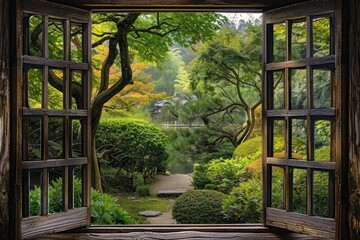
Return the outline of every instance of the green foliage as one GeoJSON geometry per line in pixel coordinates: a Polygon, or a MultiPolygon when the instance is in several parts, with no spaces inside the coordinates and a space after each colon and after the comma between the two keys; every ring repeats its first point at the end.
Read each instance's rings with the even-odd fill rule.
{"type": "Polygon", "coordinates": [[[134,224],[135,220],[122,208],[119,206],[117,198],[111,196],[107,194],[101,193],[95,190],[92,190],[91,211],[91,219],[93,224],[134,224]]]}
{"type": "Polygon", "coordinates": [[[224,199],[223,204],[223,208],[227,219],[232,223],[260,223],[262,220],[263,211],[262,213],[262,183],[261,179],[255,178],[242,183],[238,187],[234,187],[228,196],[224,199]]]}
{"type": "Polygon", "coordinates": [[[251,157],[256,159],[262,156],[262,136],[261,136],[250,139],[249,139],[241,144],[234,150],[233,157],[239,157],[239,158],[243,157],[247,157],[251,156],[251,157]]]}
{"type": "Polygon", "coordinates": [[[150,196],[150,185],[141,185],[136,187],[136,192],[139,196],[144,197],[150,196]]]}
{"type": "Polygon", "coordinates": [[[215,224],[226,223],[226,222],[222,214],[222,202],[225,195],[219,192],[211,190],[189,190],[177,198],[172,211],[173,217],[178,223],[185,224],[215,224]]]}
{"type": "MultiPolygon", "coordinates": [[[[107,194],[101,193],[95,190],[91,190],[91,204],[92,208],[91,213],[91,220],[93,224],[134,224],[135,220],[122,208],[118,205],[117,199],[107,194]]],[[[49,186],[49,213],[54,213],[62,211],[62,178],[57,178],[56,180],[52,180],[49,186]]],[[[40,187],[36,187],[29,192],[30,198],[30,216],[39,216],[41,203],[40,204],[41,195],[41,191],[40,187]]],[[[82,202],[81,198],[82,194],[82,184],[80,179],[74,177],[74,207],[78,208],[82,206],[82,202]]]]}
{"type": "Polygon", "coordinates": [[[326,146],[319,148],[314,151],[315,159],[317,161],[322,161],[326,162],[330,161],[330,146],[326,146]]]}
{"type": "Polygon", "coordinates": [[[198,165],[194,172],[193,179],[193,185],[196,189],[200,189],[211,188],[218,191],[225,193],[229,193],[234,186],[240,182],[244,180],[243,171],[244,167],[250,163],[252,159],[244,157],[244,158],[219,159],[215,159],[206,164],[198,165]]]}
{"type": "Polygon", "coordinates": [[[146,179],[155,173],[156,168],[162,168],[168,156],[165,150],[167,139],[166,135],[163,134],[160,129],[145,121],[133,119],[110,119],[101,122],[96,133],[96,145],[99,152],[105,149],[111,149],[111,154],[107,155],[104,163],[113,167],[122,169],[131,176],[133,176],[137,173],[140,173],[146,179]]]}

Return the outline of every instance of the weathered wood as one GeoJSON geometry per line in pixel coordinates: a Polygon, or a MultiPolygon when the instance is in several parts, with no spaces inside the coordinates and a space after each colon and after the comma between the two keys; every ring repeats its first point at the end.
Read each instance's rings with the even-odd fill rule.
{"type": "Polygon", "coordinates": [[[275,71],[277,70],[281,70],[285,68],[296,68],[305,67],[308,65],[328,65],[332,66],[335,60],[335,56],[334,55],[331,55],[322,57],[315,58],[296,60],[292,60],[283,62],[275,63],[268,63],[266,66],[267,70],[271,70],[275,71]]]}
{"type": "Polygon", "coordinates": [[[267,116],[270,117],[305,117],[309,115],[312,116],[327,117],[325,118],[332,119],[334,116],[335,118],[335,112],[336,112],[334,108],[331,108],[327,109],[309,109],[289,110],[268,110],[267,112],[267,116]]]}
{"type": "Polygon", "coordinates": [[[321,238],[313,237],[301,234],[285,232],[279,232],[275,233],[271,232],[265,233],[257,233],[235,232],[231,233],[211,232],[182,231],[182,232],[163,233],[155,232],[143,232],[121,233],[87,233],[75,234],[77,233],[69,234],[62,234],[52,235],[41,237],[36,238],[39,239],[56,239],[79,240],[83,239],[90,240],[99,240],[101,239],[106,240],[108,239],[115,240],[119,239],[124,240],[140,239],[147,240],[155,239],[160,240],[190,239],[194,240],[198,239],[215,240],[231,239],[236,240],[256,240],[276,240],[284,239],[301,240],[308,240],[323,239],[321,238]]]}
{"type": "Polygon", "coordinates": [[[93,10],[113,10],[122,11],[141,7],[146,10],[146,9],[159,10],[165,10],[170,8],[174,8],[186,10],[186,9],[191,10],[208,8],[215,9],[222,9],[226,8],[234,11],[236,8],[249,11],[259,11],[267,9],[272,8],[283,6],[288,4],[292,4],[300,2],[304,2],[304,0],[279,0],[275,1],[271,0],[201,0],[135,0],[131,1],[125,0],[81,0],[77,1],[67,0],[51,0],[51,1],[60,3],[67,4],[78,7],[84,7],[93,10]]]}
{"type": "Polygon", "coordinates": [[[324,170],[335,170],[335,162],[322,162],[310,161],[299,159],[289,159],[271,158],[267,158],[267,163],[271,165],[275,165],[282,166],[286,165],[288,166],[300,168],[308,168],[324,170]]]}
{"type": "Polygon", "coordinates": [[[0,0],[0,239],[8,239],[9,215],[9,194],[10,178],[9,155],[9,143],[10,139],[9,126],[9,86],[10,82],[9,77],[10,77],[9,72],[9,20],[10,22],[9,13],[9,0],[0,0]]]}
{"type": "Polygon", "coordinates": [[[360,34],[359,36],[360,28],[360,1],[356,0],[349,0],[350,17],[349,40],[349,90],[349,151],[349,188],[350,198],[349,215],[350,235],[351,239],[360,239],[360,34]]]}

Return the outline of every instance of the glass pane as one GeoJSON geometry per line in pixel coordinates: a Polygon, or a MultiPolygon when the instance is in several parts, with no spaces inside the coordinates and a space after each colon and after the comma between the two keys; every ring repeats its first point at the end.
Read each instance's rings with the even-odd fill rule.
{"type": "Polygon", "coordinates": [[[269,157],[284,158],[285,158],[285,120],[275,120],[272,122],[273,132],[273,140],[272,153],[271,151],[269,157]]]}
{"type": "Polygon", "coordinates": [[[48,135],[48,158],[51,159],[63,159],[64,157],[64,119],[62,118],[49,118],[48,135]]]}
{"type": "Polygon", "coordinates": [[[327,120],[317,120],[319,121],[315,121],[315,127],[314,125],[315,130],[314,134],[315,138],[314,155],[315,161],[331,161],[331,122],[327,120]]]}
{"type": "Polygon", "coordinates": [[[331,30],[330,26],[331,26],[330,22],[331,22],[330,18],[326,17],[320,17],[322,18],[317,18],[313,19],[312,26],[313,24],[313,56],[316,57],[321,57],[325,56],[330,55],[331,47],[331,30]]]}
{"type": "Polygon", "coordinates": [[[307,174],[306,170],[302,169],[293,169],[293,203],[292,207],[294,212],[303,213],[305,214],[307,211],[307,174]]]}
{"type": "Polygon", "coordinates": [[[64,34],[63,25],[62,21],[58,21],[51,19],[48,22],[48,37],[49,57],[52,59],[63,60],[64,58],[64,34]]]}
{"type": "Polygon", "coordinates": [[[303,109],[307,107],[307,99],[306,82],[307,78],[306,69],[292,69],[291,72],[291,109],[303,109]]]}
{"type": "Polygon", "coordinates": [[[64,100],[63,93],[63,70],[54,69],[49,70],[48,89],[48,109],[63,109],[63,98],[64,100]]]}
{"type": "Polygon", "coordinates": [[[49,177],[48,194],[49,210],[49,214],[53,213],[62,212],[63,210],[63,170],[64,169],[60,168],[49,169],[49,177]]]}
{"type": "Polygon", "coordinates": [[[330,108],[331,106],[331,97],[332,93],[331,88],[331,77],[332,75],[331,70],[323,69],[314,69],[313,72],[313,104],[314,108],[330,108]]]}
{"type": "Polygon", "coordinates": [[[71,76],[71,96],[72,94],[71,103],[71,108],[74,109],[84,109],[84,101],[83,96],[84,98],[83,91],[82,76],[82,72],[78,71],[72,71],[71,76]]]}
{"type": "Polygon", "coordinates": [[[25,160],[41,160],[41,141],[42,137],[41,132],[41,119],[37,118],[30,118],[26,120],[26,124],[25,129],[27,138],[25,142],[27,142],[27,148],[26,153],[25,160]]]}
{"type": "Polygon", "coordinates": [[[292,23],[291,42],[291,59],[294,60],[305,59],[306,57],[306,24],[305,20],[300,22],[296,22],[292,23]]]}
{"type": "Polygon", "coordinates": [[[274,24],[273,27],[273,37],[274,35],[273,44],[273,55],[274,53],[273,60],[275,62],[282,62],[286,60],[286,25],[285,23],[282,23],[278,24],[274,24]]]}
{"type": "Polygon", "coordinates": [[[291,132],[292,136],[291,139],[291,143],[292,149],[291,158],[296,159],[307,159],[307,121],[304,119],[292,119],[291,122],[291,132]]]}
{"type": "Polygon", "coordinates": [[[41,57],[42,45],[42,17],[40,16],[34,15],[29,18],[29,53],[28,53],[30,56],[41,57]]]}
{"type": "Polygon", "coordinates": [[[77,166],[72,169],[73,182],[73,191],[71,195],[73,196],[72,203],[73,208],[78,208],[82,207],[82,194],[83,196],[82,189],[83,189],[82,186],[83,179],[82,181],[83,176],[82,171],[82,166],[77,166]]]}
{"type": "Polygon", "coordinates": [[[80,119],[75,119],[73,120],[72,121],[72,134],[71,138],[72,142],[71,151],[71,157],[83,157],[84,155],[83,132],[83,125],[80,119]]]}
{"type": "Polygon", "coordinates": [[[71,27],[71,61],[78,62],[82,62],[83,46],[83,41],[82,36],[83,30],[81,25],[72,24],[71,27]]]}
{"type": "Polygon", "coordinates": [[[284,169],[279,167],[272,167],[272,171],[271,192],[271,207],[275,208],[284,209],[285,207],[285,199],[284,201],[285,193],[285,186],[284,173],[284,169]]]}
{"type": "Polygon", "coordinates": [[[42,108],[42,91],[43,93],[42,86],[42,70],[40,69],[32,69],[34,68],[27,70],[28,93],[28,97],[27,102],[29,108],[38,109],[42,108]]]}
{"type": "Polygon", "coordinates": [[[327,172],[314,171],[313,181],[313,213],[315,216],[328,217],[329,217],[329,198],[330,200],[329,193],[329,173],[327,172]]]}
{"type": "Polygon", "coordinates": [[[28,176],[28,180],[29,182],[27,183],[28,187],[29,195],[29,206],[23,206],[25,207],[29,207],[29,216],[40,216],[41,210],[41,172],[39,171],[30,171],[28,176]]]}
{"type": "Polygon", "coordinates": [[[280,109],[285,109],[285,104],[284,85],[284,71],[283,71],[272,72],[273,76],[273,109],[277,110],[280,109]]]}

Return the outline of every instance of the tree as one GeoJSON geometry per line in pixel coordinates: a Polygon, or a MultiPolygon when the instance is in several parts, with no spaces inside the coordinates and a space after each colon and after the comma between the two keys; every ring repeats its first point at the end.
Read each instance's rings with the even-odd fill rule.
{"type": "MultiPolygon", "coordinates": [[[[97,190],[101,190],[101,183],[99,163],[96,156],[95,139],[95,134],[98,128],[104,106],[116,95],[120,92],[127,86],[134,83],[133,78],[133,72],[131,63],[136,60],[143,62],[157,62],[164,58],[171,47],[176,43],[183,47],[187,47],[210,38],[225,23],[225,18],[218,14],[214,13],[156,13],[152,14],[132,13],[121,14],[117,13],[110,14],[97,14],[93,15],[93,41],[92,45],[93,49],[92,54],[96,55],[103,51],[105,45],[109,50],[103,62],[95,58],[93,64],[94,69],[101,71],[99,79],[93,78],[94,86],[98,86],[98,91],[93,94],[91,114],[92,142],[92,162],[94,178],[94,185],[97,190]],[[121,75],[111,78],[111,69],[115,67],[120,69],[121,75]]],[[[56,58],[62,51],[61,38],[62,22],[54,22],[49,28],[49,42],[52,48],[51,55],[56,58]]],[[[40,21],[33,21],[31,24],[31,51],[35,52],[39,52],[41,45],[41,37],[42,30],[40,21]]],[[[49,82],[56,90],[61,92],[63,88],[63,80],[53,71],[49,71],[49,82]]],[[[76,52],[74,49],[80,49],[80,42],[81,30],[75,29],[71,32],[72,42],[72,49],[75,53],[74,56],[81,55],[81,51],[76,52]]],[[[74,80],[71,94],[78,108],[82,108],[80,84],[74,80]]]]}
{"type": "Polygon", "coordinates": [[[190,77],[192,92],[185,97],[185,104],[174,104],[171,111],[177,116],[179,121],[189,123],[201,121],[206,128],[193,130],[202,133],[202,137],[193,147],[194,153],[200,151],[207,152],[211,152],[225,142],[228,141],[235,147],[242,143],[248,138],[255,126],[255,110],[261,105],[261,85],[262,81],[261,68],[261,25],[252,24],[248,24],[246,29],[242,33],[236,30],[230,28],[224,29],[219,33],[215,39],[202,45],[198,55],[193,62],[190,77]]]}

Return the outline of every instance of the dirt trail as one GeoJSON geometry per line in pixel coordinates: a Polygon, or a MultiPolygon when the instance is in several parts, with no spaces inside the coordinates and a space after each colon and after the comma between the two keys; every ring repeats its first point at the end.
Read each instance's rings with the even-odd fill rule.
{"type": "MultiPolygon", "coordinates": [[[[175,190],[173,191],[184,190],[193,189],[193,187],[191,181],[192,180],[191,176],[190,176],[186,174],[171,174],[169,175],[158,175],[155,182],[152,185],[151,190],[152,194],[156,195],[159,191],[166,191],[175,190]]],[[[172,217],[172,213],[173,212],[169,211],[167,212],[163,212],[161,216],[148,218],[150,224],[176,224],[176,222],[172,217]]],[[[176,201],[174,200],[170,200],[174,202],[176,201]]]]}

